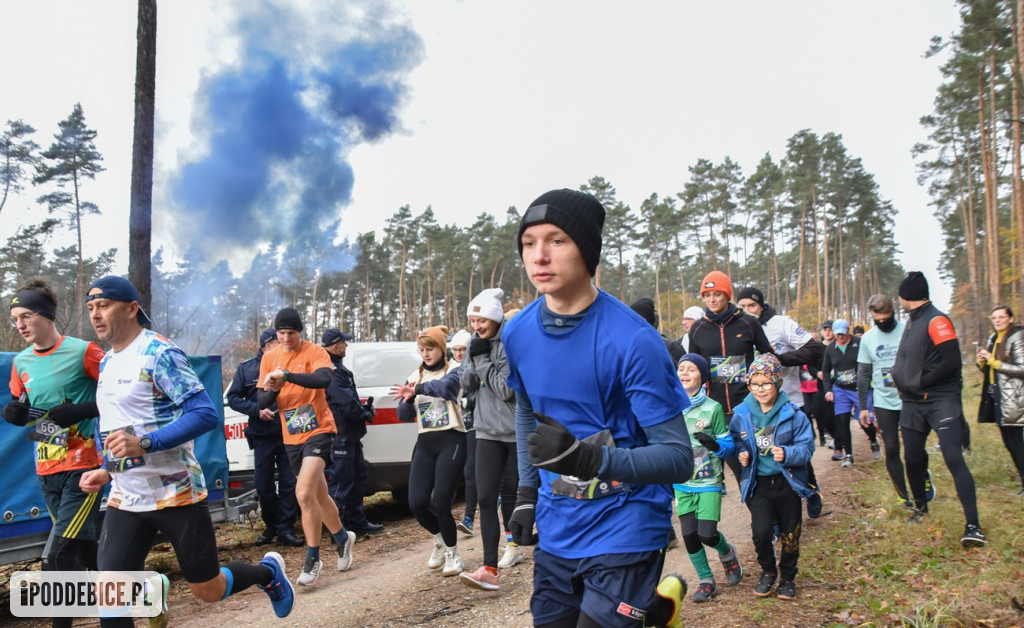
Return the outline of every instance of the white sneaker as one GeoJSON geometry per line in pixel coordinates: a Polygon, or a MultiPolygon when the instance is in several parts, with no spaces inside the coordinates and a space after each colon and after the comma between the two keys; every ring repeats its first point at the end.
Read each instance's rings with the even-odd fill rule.
{"type": "Polygon", "coordinates": [[[314,584],[318,581],[322,565],[322,561],[308,556],[305,560],[301,573],[296,582],[300,585],[306,586],[310,586],[314,584]]]}
{"type": "Polygon", "coordinates": [[[525,559],[526,553],[521,547],[514,543],[508,543],[502,557],[498,563],[498,568],[505,569],[510,568],[525,559]]]}
{"type": "Polygon", "coordinates": [[[442,543],[435,541],[434,544],[433,550],[429,559],[427,562],[427,566],[432,569],[436,569],[442,567],[445,563],[445,548],[442,543]]]}
{"type": "Polygon", "coordinates": [[[348,530],[346,532],[346,541],[342,547],[338,549],[337,568],[339,572],[347,571],[351,567],[353,559],[353,547],[357,537],[355,532],[348,530]]]}
{"type": "Polygon", "coordinates": [[[444,553],[445,557],[442,575],[446,577],[459,575],[464,569],[464,564],[456,547],[452,549],[445,549],[444,553]]]}

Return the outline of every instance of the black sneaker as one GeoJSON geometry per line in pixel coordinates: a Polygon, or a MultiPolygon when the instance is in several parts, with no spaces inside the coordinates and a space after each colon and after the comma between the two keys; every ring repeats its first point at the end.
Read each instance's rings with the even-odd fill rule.
{"type": "Polygon", "coordinates": [[[962,546],[966,548],[986,546],[987,541],[983,532],[978,525],[968,524],[966,527],[961,539],[962,546]]]}
{"type": "Polygon", "coordinates": [[[777,590],[777,598],[784,600],[791,600],[795,599],[796,592],[795,587],[795,583],[791,581],[782,581],[777,590]]]}
{"type": "Polygon", "coordinates": [[[908,523],[919,523],[923,521],[925,516],[928,511],[927,506],[924,506],[920,508],[913,508],[912,512],[908,519],[908,523]]]}
{"type": "Polygon", "coordinates": [[[763,572],[760,577],[758,582],[754,590],[754,594],[758,597],[768,597],[771,593],[777,577],[776,573],[763,572]]]}

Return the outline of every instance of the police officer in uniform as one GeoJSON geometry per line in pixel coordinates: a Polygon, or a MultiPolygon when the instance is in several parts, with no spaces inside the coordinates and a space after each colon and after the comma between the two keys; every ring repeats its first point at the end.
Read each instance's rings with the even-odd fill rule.
{"type": "Polygon", "coordinates": [[[356,389],[353,373],[342,363],[352,336],[330,327],[323,334],[321,344],[330,356],[334,371],[333,378],[326,391],[328,405],[335,418],[338,431],[334,441],[333,463],[328,470],[328,490],[338,507],[345,528],[356,533],[357,538],[378,534],[384,531],[384,526],[368,521],[363,508],[363,501],[368,481],[361,440],[366,433],[366,424],[373,421],[372,399],[363,404],[356,389]]]}

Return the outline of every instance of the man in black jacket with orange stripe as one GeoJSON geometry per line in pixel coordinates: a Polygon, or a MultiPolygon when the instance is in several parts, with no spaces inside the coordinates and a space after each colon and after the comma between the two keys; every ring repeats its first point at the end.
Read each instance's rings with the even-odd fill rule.
{"type": "Polygon", "coordinates": [[[921,272],[913,271],[904,278],[899,287],[900,306],[910,314],[890,373],[903,401],[900,424],[904,445],[907,474],[916,507],[910,521],[920,521],[928,511],[925,493],[925,475],[927,470],[926,441],[929,432],[935,429],[945,462],[953,478],[966,520],[966,527],[960,543],[965,547],[978,547],[986,544],[985,536],[980,527],[974,481],[963,457],[962,449],[964,422],[962,418],[961,392],[962,388],[961,359],[959,344],[952,321],[930,302],[927,280],[921,272]]]}

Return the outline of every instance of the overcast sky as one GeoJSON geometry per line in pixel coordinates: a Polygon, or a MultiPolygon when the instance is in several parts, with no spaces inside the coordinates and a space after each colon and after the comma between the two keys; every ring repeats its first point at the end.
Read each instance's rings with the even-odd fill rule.
{"type": "MultiPolygon", "coordinates": [[[[937,270],[942,239],[925,190],[918,185],[910,148],[926,136],[917,119],[931,112],[940,60],[923,58],[931,36],[955,33],[959,19],[953,3],[938,0],[837,2],[463,2],[436,0],[393,4],[380,21],[406,28],[423,42],[416,61],[394,71],[402,87],[392,131],[372,141],[356,138],[343,149],[354,180],[348,204],[324,211],[340,219],[345,236],[379,228],[403,204],[416,214],[431,205],[440,223],[470,224],[482,211],[501,216],[510,204],[521,208],[550,187],[577,187],[596,174],[605,177],[635,210],[648,195],[681,192],[691,166],[701,157],[717,162],[730,155],[749,175],[766,151],[781,160],[787,139],[800,129],[840,133],[849,151],[861,159],[898,211],[896,234],[905,268],[925,271],[939,306],[948,307],[949,287],[941,285],[937,270]]],[[[114,246],[120,249],[119,271],[126,272],[133,110],[136,4],[125,0],[98,3],[1,0],[0,11],[0,122],[21,118],[39,130],[35,140],[44,147],[76,102],[81,102],[107,171],[85,186],[84,196],[98,204],[104,215],[85,219],[88,254],[114,246]]],[[[173,219],[183,214],[171,190],[184,165],[202,158],[210,136],[198,131],[196,95],[203,81],[240,62],[248,28],[218,2],[160,2],[158,32],[156,173],[154,197],[155,243],[175,255],[194,243],[173,219]]],[[[314,66],[325,36],[344,41],[367,35],[360,28],[382,5],[322,0],[295,9],[307,26],[309,43],[283,29],[295,55],[309,54],[314,66]]],[[[0,219],[1,237],[39,218],[44,209],[34,204],[37,189],[8,203],[0,219]]]]}

